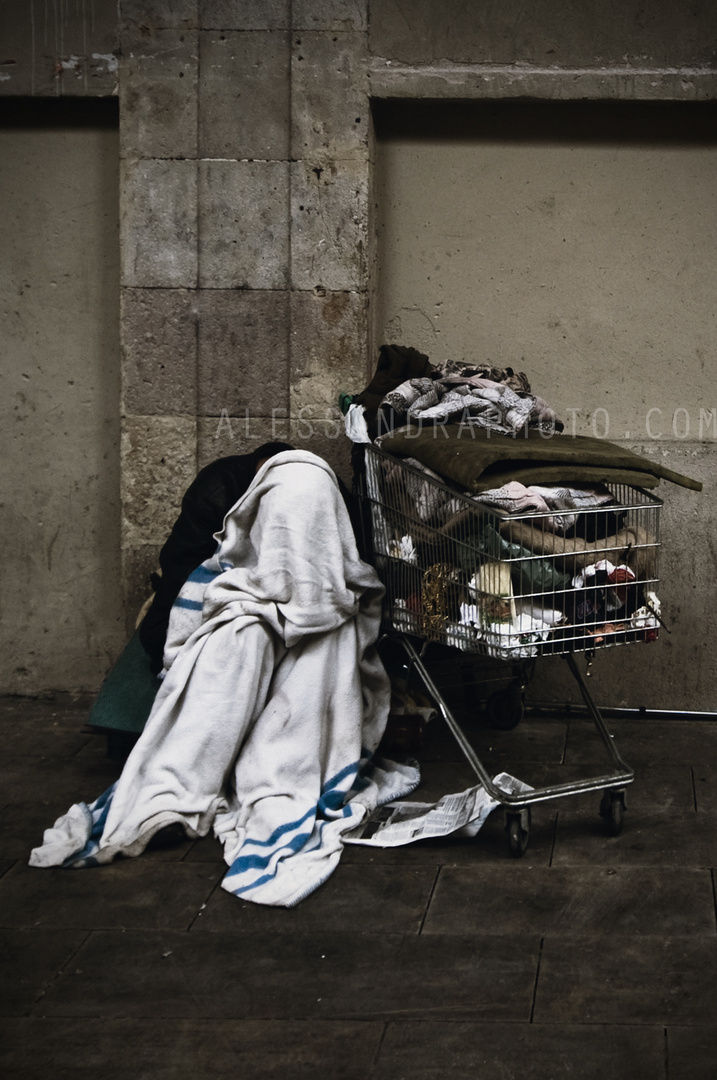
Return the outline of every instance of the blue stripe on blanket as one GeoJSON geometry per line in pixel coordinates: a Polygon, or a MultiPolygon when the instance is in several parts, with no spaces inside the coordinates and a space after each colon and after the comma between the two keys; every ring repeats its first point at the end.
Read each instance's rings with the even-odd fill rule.
{"type": "MultiPolygon", "coordinates": [[[[234,862],[229,870],[232,876],[240,874],[249,869],[263,869],[267,867],[274,856],[276,852],[272,851],[266,854],[241,855],[234,862]]],[[[297,852],[312,835],[313,829],[309,832],[299,833],[275,850],[277,851],[297,852]]]]}
{"type": "Polygon", "coordinates": [[[206,583],[211,581],[219,575],[219,571],[210,570],[203,564],[201,564],[190,574],[187,580],[200,583],[206,583]]]}
{"type": "Polygon", "coordinates": [[[280,837],[300,826],[309,818],[315,815],[316,811],[316,807],[311,807],[301,818],[278,827],[267,840],[261,840],[248,838],[244,841],[245,845],[250,844],[261,847],[266,847],[273,846],[280,837]]]}
{"type": "Polygon", "coordinates": [[[348,777],[356,778],[361,762],[359,761],[347,766],[341,770],[324,785],[317,807],[319,811],[335,811],[339,809],[350,789],[346,791],[339,789],[337,785],[348,777]]]}
{"type": "Polygon", "coordinates": [[[81,862],[88,867],[98,865],[94,857],[99,847],[99,841],[103,833],[107,817],[111,808],[113,796],[116,788],[116,781],[89,806],[81,804],[92,822],[90,832],[85,845],[82,850],[73,854],[63,861],[63,866],[68,866],[81,862]]]}
{"type": "Polygon", "coordinates": [[[278,826],[266,840],[248,838],[244,841],[245,845],[250,844],[260,847],[272,847],[280,837],[297,828],[311,817],[316,815],[317,811],[322,812],[326,811],[335,812],[340,808],[348,792],[336,788],[337,784],[343,779],[357,772],[359,763],[354,763],[341,770],[324,784],[321,795],[316,805],[311,807],[300,819],[278,826]]]}
{"type": "Polygon", "coordinates": [[[180,596],[174,602],[174,606],[186,609],[197,610],[201,611],[203,608],[203,603],[198,601],[187,599],[180,596]]]}
{"type": "Polygon", "coordinates": [[[275,858],[278,867],[281,858],[301,851],[314,834],[317,824],[319,835],[309,851],[321,848],[323,827],[331,820],[349,817],[354,813],[352,807],[343,804],[352,787],[342,790],[337,785],[350,778],[355,781],[360,762],[355,762],[340,770],[324,784],[320,798],[301,818],[276,828],[267,840],[248,838],[244,841],[244,848],[248,845],[271,849],[261,854],[238,855],[225,875],[225,882],[231,882],[230,890],[233,894],[238,895],[251,891],[272,880],[276,875],[276,867],[271,872],[254,879],[245,885],[234,884],[235,880],[253,870],[265,870],[275,858]],[[280,840],[312,818],[315,822],[310,831],[296,832],[291,839],[280,840]]]}

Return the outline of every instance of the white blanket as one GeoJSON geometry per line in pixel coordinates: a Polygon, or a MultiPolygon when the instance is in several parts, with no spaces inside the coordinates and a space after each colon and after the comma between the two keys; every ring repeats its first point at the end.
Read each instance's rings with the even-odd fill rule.
{"type": "Polygon", "coordinates": [[[222,886],[236,895],[265,904],[292,906],[323,882],[339,862],[343,835],[376,806],[414,790],[420,778],[415,768],[370,760],[386,725],[390,685],[375,648],[383,589],[374,570],[359,558],[349,518],[334,475],[323,460],[303,450],[280,453],[262,466],[251,486],[226,517],[216,553],[185,585],[173,609],[165,655],[166,674],[147,724],[116,785],[92,805],[78,804],[45,833],[43,845],[32,852],[31,865],[93,865],[110,861],[118,854],[138,856],[158,829],[179,821],[190,837],[204,836],[212,828],[223,844],[229,869],[222,886]]]}

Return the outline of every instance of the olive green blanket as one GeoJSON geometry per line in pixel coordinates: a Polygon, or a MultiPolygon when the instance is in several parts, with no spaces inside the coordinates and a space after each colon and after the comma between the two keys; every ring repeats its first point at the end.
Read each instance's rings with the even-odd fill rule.
{"type": "Polygon", "coordinates": [[[424,425],[397,429],[379,439],[382,450],[400,457],[413,457],[465,491],[477,493],[502,486],[510,481],[518,481],[526,485],[548,483],[621,483],[648,488],[657,486],[662,479],[696,491],[702,491],[701,483],[665,467],[657,460],[637,454],[619,445],[597,438],[560,434],[548,435],[535,429],[525,429],[512,437],[465,424],[424,425]]]}

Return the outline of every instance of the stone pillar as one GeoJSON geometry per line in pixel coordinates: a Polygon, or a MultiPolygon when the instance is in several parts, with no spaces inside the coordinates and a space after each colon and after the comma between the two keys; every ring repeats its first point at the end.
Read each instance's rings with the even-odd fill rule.
{"type": "Polygon", "coordinates": [[[123,570],[130,618],[137,608],[183,490],[198,468],[219,456],[248,451],[267,439],[286,439],[322,454],[348,479],[349,453],[337,407],[338,391],[361,389],[367,374],[367,235],[370,121],[366,0],[262,0],[240,3],[218,0],[143,3],[125,0],[121,7],[122,282],[123,570]]]}
{"type": "Polygon", "coordinates": [[[288,436],[289,380],[289,194],[290,36],[288,0],[260,3],[203,3],[200,36],[199,123],[199,398],[199,464],[204,464],[224,454],[247,452],[268,439],[284,439],[288,436]]]}
{"type": "Polygon", "coordinates": [[[122,564],[128,628],[149,589],[149,577],[160,547],[175,516],[181,494],[197,470],[197,330],[198,220],[197,102],[199,35],[196,23],[196,3],[142,3],[126,0],[121,4],[120,123],[121,182],[120,189],[122,391],[121,399],[122,453],[122,564]]]}
{"type": "Polygon", "coordinates": [[[292,7],[291,180],[290,437],[298,446],[305,446],[325,456],[340,475],[348,476],[349,449],[337,405],[339,391],[358,392],[366,383],[367,364],[369,135],[370,111],[368,79],[367,4],[361,0],[294,0],[292,7]]]}

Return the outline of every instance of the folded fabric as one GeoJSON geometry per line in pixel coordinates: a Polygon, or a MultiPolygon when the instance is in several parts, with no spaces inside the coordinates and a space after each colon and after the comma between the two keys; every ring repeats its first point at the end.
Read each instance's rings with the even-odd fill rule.
{"type": "Polygon", "coordinates": [[[487,363],[472,363],[464,361],[448,360],[441,364],[439,369],[441,377],[447,378],[453,376],[458,376],[463,379],[472,377],[488,379],[494,382],[504,384],[517,392],[531,393],[531,386],[526,374],[522,372],[516,372],[510,367],[501,368],[487,363]]]}
{"type": "Polygon", "coordinates": [[[385,396],[382,403],[391,407],[401,417],[407,413],[411,415],[418,415],[425,409],[437,404],[440,399],[438,380],[427,378],[414,378],[404,382],[385,396]]]}
{"type": "Polygon", "coordinates": [[[641,580],[648,580],[655,577],[657,550],[654,539],[640,526],[626,526],[617,533],[594,542],[587,541],[581,538],[566,538],[548,530],[544,530],[528,522],[507,520],[500,524],[500,531],[505,539],[536,554],[550,556],[561,568],[573,575],[608,553],[625,565],[641,580]]]}
{"type": "Polygon", "coordinates": [[[353,398],[353,403],[359,406],[364,406],[367,427],[372,440],[377,435],[376,420],[378,408],[387,394],[409,379],[425,377],[431,377],[436,370],[426,355],[413,348],[392,344],[385,344],[380,347],[376,370],[371,380],[364,390],[353,398]]]}
{"type": "MultiPolygon", "coordinates": [[[[489,400],[495,400],[496,389],[508,390],[513,397],[505,397],[504,401],[516,407],[516,400],[528,404],[527,421],[530,425],[550,430],[562,431],[564,426],[555,412],[544,399],[532,393],[526,376],[521,372],[517,378],[512,374],[512,369],[496,372],[498,378],[482,375],[472,375],[467,372],[473,369],[468,368],[464,374],[449,374],[439,380],[442,386],[462,386],[473,389],[478,392],[478,396],[484,396],[489,400]]],[[[517,430],[523,425],[518,425],[513,429],[517,430]]]]}
{"type": "Polygon", "coordinates": [[[696,491],[702,490],[701,483],[667,468],[656,459],[641,456],[620,445],[588,436],[551,435],[527,427],[515,437],[492,433],[471,424],[431,424],[412,425],[389,432],[377,440],[384,451],[400,457],[414,457],[464,490],[475,493],[497,488],[516,480],[530,486],[554,482],[563,484],[616,482],[645,487],[654,487],[663,479],[696,491]]]}
{"type": "Polygon", "coordinates": [[[537,426],[553,431],[564,427],[555,414],[544,401],[523,390],[516,391],[504,383],[473,375],[453,374],[443,378],[413,378],[404,382],[387,394],[381,403],[376,427],[380,434],[411,421],[425,422],[431,420],[447,421],[457,419],[502,433],[509,434],[522,430],[526,425],[537,426]]]}
{"type": "Polygon", "coordinates": [[[547,516],[550,512],[547,500],[534,488],[529,488],[514,480],[499,488],[490,489],[475,496],[476,500],[490,506],[496,507],[512,514],[538,512],[547,516]]]}
{"type": "Polygon", "coordinates": [[[528,422],[533,402],[529,396],[520,396],[509,388],[499,384],[485,385],[481,390],[463,383],[452,388],[441,386],[439,400],[436,404],[409,409],[409,415],[421,421],[444,420],[457,416],[464,417],[466,422],[471,422],[505,433],[520,431],[528,422]]]}

